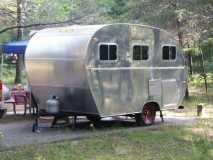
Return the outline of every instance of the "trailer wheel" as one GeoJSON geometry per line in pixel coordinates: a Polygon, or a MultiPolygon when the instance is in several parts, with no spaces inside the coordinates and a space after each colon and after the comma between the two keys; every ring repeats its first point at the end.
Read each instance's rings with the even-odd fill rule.
{"type": "Polygon", "coordinates": [[[135,115],[135,119],[138,126],[142,126],[143,125],[147,126],[148,125],[152,125],[154,123],[156,115],[156,110],[155,106],[153,106],[148,104],[144,106],[143,109],[142,113],[136,114],[135,115]]]}
{"type": "Polygon", "coordinates": [[[99,116],[87,116],[87,119],[92,122],[95,123],[99,122],[101,119],[101,117],[99,116]]]}
{"type": "Polygon", "coordinates": [[[140,113],[136,114],[135,113],[135,118],[137,126],[142,126],[143,124],[142,118],[142,114],[140,113]]]}

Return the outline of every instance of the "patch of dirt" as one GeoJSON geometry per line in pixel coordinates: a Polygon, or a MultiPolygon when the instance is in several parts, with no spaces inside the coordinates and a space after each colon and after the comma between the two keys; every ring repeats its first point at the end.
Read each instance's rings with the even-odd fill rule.
{"type": "Polygon", "coordinates": [[[194,133],[198,135],[203,136],[209,138],[213,138],[213,129],[201,128],[191,128],[193,129],[188,129],[190,130],[194,133]]]}

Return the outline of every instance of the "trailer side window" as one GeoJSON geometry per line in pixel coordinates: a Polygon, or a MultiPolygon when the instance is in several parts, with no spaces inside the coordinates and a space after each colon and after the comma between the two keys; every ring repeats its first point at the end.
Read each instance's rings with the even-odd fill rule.
{"type": "Polygon", "coordinates": [[[162,56],[163,60],[174,60],[176,57],[176,46],[163,46],[162,51],[162,56]]]}
{"type": "Polygon", "coordinates": [[[112,44],[101,44],[99,48],[99,54],[100,60],[116,60],[117,58],[117,46],[112,44]]]}
{"type": "Polygon", "coordinates": [[[175,59],[176,57],[176,47],[175,46],[171,46],[170,49],[171,50],[170,53],[171,51],[170,56],[171,59],[175,59]]]}
{"type": "Polygon", "coordinates": [[[100,60],[108,60],[108,45],[101,45],[100,48],[100,60]]]}
{"type": "Polygon", "coordinates": [[[117,46],[115,45],[109,45],[109,60],[116,60],[117,58],[117,46]]]}
{"type": "Polygon", "coordinates": [[[135,45],[134,47],[133,45],[133,60],[147,60],[148,58],[148,53],[149,47],[144,45],[143,46],[139,45],[135,45]]]}

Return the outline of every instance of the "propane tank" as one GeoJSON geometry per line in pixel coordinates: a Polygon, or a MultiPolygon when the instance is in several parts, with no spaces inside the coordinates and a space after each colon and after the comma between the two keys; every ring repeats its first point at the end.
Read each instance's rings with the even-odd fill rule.
{"type": "Polygon", "coordinates": [[[53,96],[46,101],[47,107],[47,112],[50,113],[55,114],[59,112],[59,101],[57,97],[55,96],[53,96]]]}

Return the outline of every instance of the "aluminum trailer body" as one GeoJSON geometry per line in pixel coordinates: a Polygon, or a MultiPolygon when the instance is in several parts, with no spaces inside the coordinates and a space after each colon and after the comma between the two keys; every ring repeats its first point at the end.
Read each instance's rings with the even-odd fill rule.
{"type": "Polygon", "coordinates": [[[131,24],[113,24],[109,25],[95,25],[81,26],[75,25],[66,27],[50,28],[42,30],[35,34],[31,39],[26,50],[26,68],[29,82],[38,105],[39,109],[46,109],[46,101],[50,95],[59,97],[60,103],[60,111],[82,115],[98,115],[102,117],[108,116],[136,114],[141,112],[147,103],[151,103],[155,104],[158,110],[177,107],[181,104],[185,93],[187,79],[184,59],[182,52],[173,36],[161,29],[148,26],[131,24]]]}

